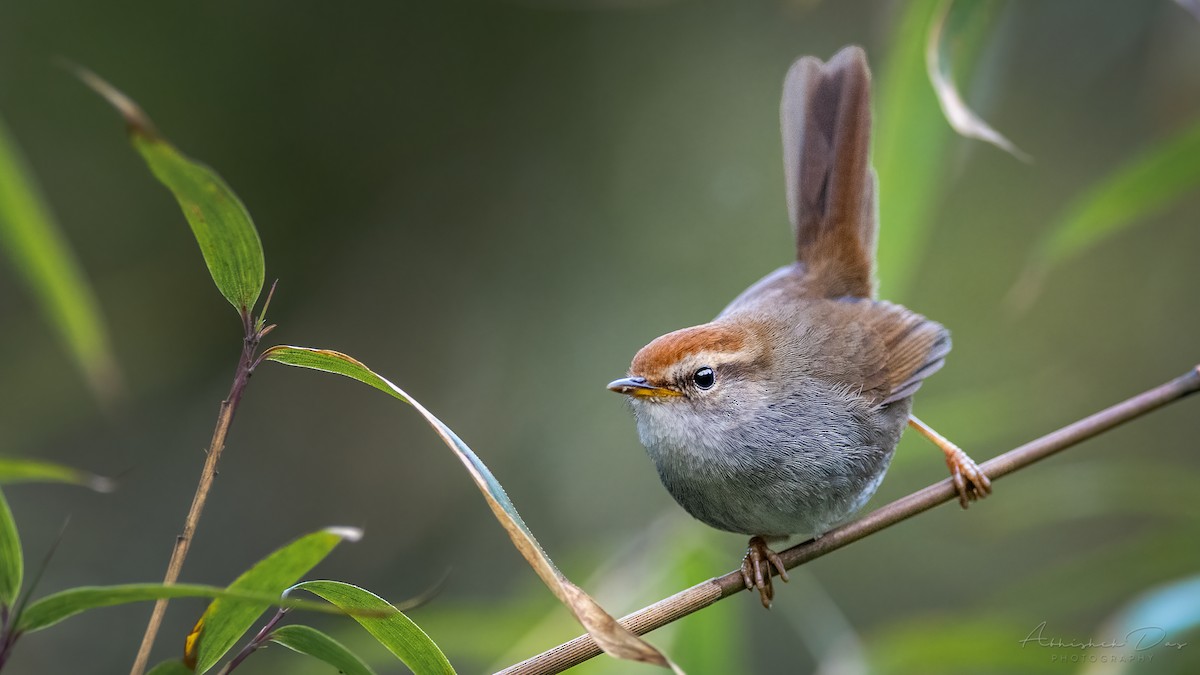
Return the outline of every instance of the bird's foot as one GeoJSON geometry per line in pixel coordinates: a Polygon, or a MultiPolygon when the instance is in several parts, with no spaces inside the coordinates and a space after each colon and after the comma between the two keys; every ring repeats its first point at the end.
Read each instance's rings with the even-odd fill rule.
{"type": "Polygon", "coordinates": [[[946,463],[948,467],[959,498],[960,505],[964,509],[968,508],[970,502],[987,497],[992,491],[990,480],[979,467],[966,453],[955,445],[948,449],[944,448],[946,463]]]}
{"type": "Polygon", "coordinates": [[[769,548],[765,539],[760,536],[754,536],[749,541],[747,552],[742,562],[741,574],[747,590],[758,590],[763,607],[770,609],[773,600],[772,565],[782,581],[787,582],[789,578],[783,563],[778,554],[769,548]]]}
{"type": "Polygon", "coordinates": [[[909,426],[915,429],[929,440],[943,452],[954,485],[956,489],[961,507],[967,509],[971,501],[982,499],[992,493],[991,484],[989,479],[972,459],[960,448],[914,416],[910,415],[909,426]]]}

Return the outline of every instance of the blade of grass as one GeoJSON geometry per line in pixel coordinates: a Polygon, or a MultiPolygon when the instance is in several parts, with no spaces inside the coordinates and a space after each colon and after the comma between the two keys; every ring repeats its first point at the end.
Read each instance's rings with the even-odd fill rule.
{"type": "Polygon", "coordinates": [[[120,372],[110,346],[109,336],[96,299],[66,239],[56,224],[34,181],[32,174],[4,124],[0,121],[0,247],[36,298],[39,306],[49,319],[94,393],[105,401],[119,393],[121,386],[120,372]]]}
{"type": "Polygon", "coordinates": [[[67,466],[49,462],[0,456],[0,484],[10,483],[31,482],[65,483],[87,487],[99,492],[111,492],[115,487],[111,479],[67,466]]]}
{"type": "Polygon", "coordinates": [[[126,584],[109,586],[88,586],[69,589],[47,596],[30,604],[18,619],[15,627],[19,632],[26,633],[44,629],[85,611],[98,608],[166,598],[204,597],[209,598],[219,598],[254,605],[278,606],[330,614],[346,614],[341,610],[322,603],[283,599],[277,594],[237,591],[207,585],[189,584],[126,584]]]}
{"type": "MultiPolygon", "coordinates": [[[[361,531],[350,528],[331,528],[306,535],[275,551],[241,575],[227,589],[231,591],[260,593],[269,596],[281,594],[329,554],[343,540],[355,541],[361,537],[361,531]]],[[[210,604],[188,636],[185,647],[184,662],[203,674],[216,664],[264,611],[274,603],[250,604],[217,599],[210,604]]]]}
{"type": "Polygon", "coordinates": [[[310,656],[329,664],[345,675],[375,675],[374,671],[356,655],[339,642],[319,630],[303,625],[288,625],[280,628],[271,633],[270,640],[296,652],[310,656]]]}
{"type": "Polygon", "coordinates": [[[2,491],[0,491],[0,606],[6,614],[13,606],[20,592],[23,580],[23,552],[15,521],[2,491]]]}
{"type": "Polygon", "coordinates": [[[377,617],[355,616],[355,620],[417,675],[437,674],[452,675],[455,671],[441,650],[422,629],[384,599],[362,588],[336,581],[307,581],[296,585],[293,589],[305,590],[322,598],[345,611],[364,610],[381,610],[388,613],[377,617]]]}

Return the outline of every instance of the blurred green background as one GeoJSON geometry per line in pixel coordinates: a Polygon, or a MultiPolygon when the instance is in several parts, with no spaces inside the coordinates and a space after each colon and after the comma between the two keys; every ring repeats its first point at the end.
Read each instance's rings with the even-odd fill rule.
{"type": "MultiPolygon", "coordinates": [[[[915,412],[981,461],[1178,374],[1197,363],[1200,195],[1194,186],[1050,268],[1023,310],[1010,301],[1038,244],[1090,188],[1200,121],[1200,24],[1175,2],[1001,2],[954,29],[965,98],[1035,160],[1031,164],[951,133],[934,103],[922,62],[928,3],[579,0],[329,3],[0,2],[0,111],[96,293],[124,379],[125,397],[100,405],[6,255],[0,272],[0,453],[56,460],[120,478],[114,495],[37,484],[7,488],[32,567],[68,516],[71,522],[40,588],[159,580],[193,492],[215,416],[240,350],[240,324],[212,283],[173,198],[152,179],[107,105],[56,64],[61,56],[91,68],[138,100],[177,147],[217,169],[248,205],[264,242],[279,342],[344,350],[400,384],[453,427],[489,464],[555,561],[613,612],[623,614],[737,565],[745,540],[690,521],[660,486],[623,402],[603,388],[648,339],[703,320],[790,255],[776,112],[783,74],[794,57],[864,44],[876,70],[876,158],[882,181],[881,293],[949,326],[956,344],[946,368],[923,387],[915,412]]],[[[948,505],[806,566],[766,613],[750,593],[727,600],[650,637],[691,673],[804,672],[1200,672],[1200,632],[1182,649],[1155,648],[1131,666],[1100,661],[1114,650],[1053,649],[1019,642],[1046,621],[1045,637],[1098,641],[1123,632],[1120,615],[1148,591],[1196,576],[1200,559],[1198,401],[1185,401],[997,483],[994,497],[964,513],[948,505]]],[[[343,547],[316,571],[402,601],[450,575],[434,602],[412,613],[464,674],[503,667],[576,635],[579,630],[519,558],[457,462],[409,409],[352,382],[266,365],[252,379],[182,579],[220,585],[293,536],[330,524],[365,526],[365,540],[343,547]]],[[[124,672],[133,658],[150,606],[94,611],[22,642],[9,665],[12,673],[124,672]]],[[[919,439],[905,438],[874,506],[945,477],[939,453],[919,439]]],[[[154,659],[176,656],[203,603],[173,601],[154,659]]],[[[313,619],[389,672],[388,655],[348,621],[313,619]]],[[[252,658],[239,672],[326,672],[278,648],[252,658]]],[[[1140,606],[1154,622],[1163,597],[1200,611],[1194,583],[1140,606]]],[[[650,672],[648,668],[597,660],[577,672],[650,672]]]]}

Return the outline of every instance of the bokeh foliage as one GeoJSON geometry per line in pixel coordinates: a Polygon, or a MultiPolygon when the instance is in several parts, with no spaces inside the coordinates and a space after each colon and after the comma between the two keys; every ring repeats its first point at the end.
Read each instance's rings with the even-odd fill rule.
{"type": "MultiPolygon", "coordinates": [[[[908,79],[915,114],[895,88],[925,46],[904,32],[936,4],[728,2],[565,6],[510,3],[371,5],[349,10],[265,3],[251,7],[10,3],[0,7],[0,105],[106,310],[131,392],[125,407],[107,418],[82,390],[35,304],[12,274],[0,275],[1,348],[22,357],[1,363],[0,432],[0,452],[42,455],[111,475],[135,467],[117,495],[102,497],[20,485],[9,490],[26,540],[43,547],[65,513],[75,512],[62,562],[46,574],[53,587],[158,576],[210,416],[228,377],[231,330],[168,196],[147,191],[144,170],[113,135],[111,118],[51,62],[59,52],[121,79],[187,147],[202,151],[249,203],[283,284],[273,310],[287,337],[341,347],[401,381],[482,451],[559,564],[614,609],[632,608],[734,566],[742,543],[680,518],[652,527],[671,510],[618,402],[601,389],[643,342],[664,331],[706,319],[747,283],[787,259],[775,121],[779,81],[792,57],[863,42],[876,68],[883,291],[950,326],[956,352],[918,398],[919,414],[981,459],[1172,375],[1196,362],[1196,190],[1183,187],[1157,213],[1144,212],[1059,265],[1020,315],[1003,302],[1038,245],[1084,196],[1110,187],[1195,123],[1200,106],[1199,26],[1173,2],[1125,3],[1102,13],[1079,1],[1000,4],[979,37],[977,61],[956,78],[974,107],[1037,160],[1031,166],[949,133],[919,71],[908,79]],[[114,522],[138,522],[138,535],[114,539],[114,522]]],[[[810,566],[815,589],[796,590],[786,612],[767,614],[734,599],[681,622],[668,649],[691,673],[748,661],[759,669],[850,662],[881,672],[1009,672],[1016,667],[1075,673],[1089,664],[1051,662],[1054,651],[1017,644],[1042,620],[1061,638],[1096,639],[1149,589],[1194,575],[1197,522],[1187,485],[1196,472],[1194,407],[1186,403],[998,484],[995,498],[963,515],[945,508],[810,566]],[[829,653],[808,646],[819,593],[847,620],[829,653]]],[[[443,596],[414,615],[464,672],[485,669],[515,643],[534,652],[576,632],[502,540],[457,468],[416,423],[348,383],[301,389],[288,373],[272,372],[253,383],[214,502],[190,565],[216,583],[235,577],[258,543],[323,522],[365,522],[370,563],[338,561],[351,577],[391,598],[413,595],[454,565],[443,596]],[[413,439],[398,459],[395,438],[413,439]]],[[[55,639],[86,646],[99,670],[121,668],[133,650],[98,627],[140,622],[140,611],[71,621],[55,639]]],[[[935,452],[906,439],[879,500],[942,477],[935,452]]],[[[73,666],[52,641],[27,642],[13,667],[53,672],[73,666]]],[[[1195,671],[1197,649],[1162,652],[1139,672],[1195,671]]],[[[359,654],[361,630],[320,625],[359,654]]]]}

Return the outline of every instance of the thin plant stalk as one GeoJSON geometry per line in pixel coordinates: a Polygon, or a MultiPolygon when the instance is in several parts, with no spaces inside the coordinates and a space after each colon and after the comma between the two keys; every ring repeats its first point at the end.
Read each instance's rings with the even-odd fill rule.
{"type": "Polygon", "coordinates": [[[263,627],[249,643],[223,668],[219,671],[218,675],[227,675],[237,667],[247,658],[271,639],[274,628],[287,613],[287,608],[280,608],[272,618],[263,627]]]}
{"type": "MultiPolygon", "coordinates": [[[[211,441],[206,451],[206,459],[182,532],[177,538],[163,582],[168,585],[173,584],[178,580],[202,513],[217,472],[218,463],[235,414],[256,364],[256,354],[260,341],[274,326],[262,327],[262,317],[256,323],[248,310],[242,312],[245,335],[242,352],[228,396],[222,401],[211,441]]],[[[131,671],[131,675],[143,675],[149,660],[151,651],[164,617],[168,601],[165,597],[156,602],[131,671]]]]}
{"type": "MultiPolygon", "coordinates": [[[[980,468],[990,479],[995,480],[1200,390],[1200,365],[1183,375],[983,463],[980,468]]],[[[890,503],[854,521],[830,531],[818,539],[809,540],[779,553],[785,568],[790,569],[829,553],[939,505],[957,499],[957,492],[951,479],[946,479],[890,503]]],[[[746,589],[739,569],[693,586],[624,617],[619,622],[638,636],[643,635],[746,589]]],[[[601,651],[589,635],[584,635],[500,671],[499,675],[547,675],[559,673],[599,655],[601,651]]]]}

